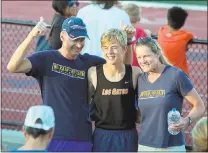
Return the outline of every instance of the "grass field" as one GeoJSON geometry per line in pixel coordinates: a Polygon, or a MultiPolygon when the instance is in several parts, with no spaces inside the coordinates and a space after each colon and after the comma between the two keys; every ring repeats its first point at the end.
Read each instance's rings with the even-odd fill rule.
{"type": "Polygon", "coordinates": [[[200,1],[202,0],[196,1],[183,1],[179,0],[175,1],[168,0],[164,1],[166,0],[160,0],[156,1],[152,0],[139,0],[139,1],[154,2],[158,2],[159,4],[159,2],[163,3],[167,3],[172,4],[170,3],[177,4],[185,4],[198,5],[202,5],[205,6],[203,5],[207,6],[207,1],[200,1]]]}

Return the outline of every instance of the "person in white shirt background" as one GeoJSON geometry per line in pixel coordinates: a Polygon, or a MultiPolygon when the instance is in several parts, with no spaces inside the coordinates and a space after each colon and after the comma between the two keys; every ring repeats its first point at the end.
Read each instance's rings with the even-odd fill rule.
{"type": "Polygon", "coordinates": [[[131,25],[130,19],[128,15],[125,11],[118,7],[118,3],[117,0],[107,1],[105,1],[97,0],[92,2],[92,4],[90,4],[80,9],[77,15],[77,17],[81,18],[84,22],[86,26],[90,40],[85,40],[85,46],[83,49],[82,54],[87,53],[91,54],[92,55],[96,55],[100,57],[103,57],[101,49],[101,45],[100,40],[102,34],[106,31],[113,28],[121,29],[120,23],[122,22],[127,25],[131,25]]]}

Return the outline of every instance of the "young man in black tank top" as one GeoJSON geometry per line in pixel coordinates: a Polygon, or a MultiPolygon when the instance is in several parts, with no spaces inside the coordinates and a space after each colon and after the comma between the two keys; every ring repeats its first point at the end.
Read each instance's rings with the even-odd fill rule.
{"type": "Polygon", "coordinates": [[[92,90],[96,91],[95,92],[93,102],[95,106],[94,121],[95,119],[95,130],[93,134],[93,151],[97,152],[99,151],[106,152],[110,151],[117,152],[136,152],[138,147],[138,135],[136,129],[136,118],[135,95],[135,90],[139,74],[141,74],[141,70],[137,67],[132,67],[132,66],[123,64],[125,55],[127,51],[127,36],[125,32],[121,30],[115,29],[111,29],[102,35],[101,40],[102,51],[106,61],[106,64],[95,67],[91,67],[88,71],[89,93],[93,93],[92,90]]]}

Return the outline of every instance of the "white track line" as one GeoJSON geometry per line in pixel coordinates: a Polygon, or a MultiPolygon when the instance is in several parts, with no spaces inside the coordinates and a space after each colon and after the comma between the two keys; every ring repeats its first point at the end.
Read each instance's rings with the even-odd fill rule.
{"type": "Polygon", "coordinates": [[[150,8],[163,8],[168,9],[174,6],[178,6],[183,8],[187,10],[200,11],[207,11],[207,6],[190,4],[178,4],[174,3],[170,4],[158,2],[146,2],[130,1],[118,1],[123,4],[132,3],[137,5],[141,7],[150,8]]]}
{"type": "Polygon", "coordinates": [[[17,112],[20,113],[26,113],[28,111],[24,110],[15,109],[7,108],[1,108],[2,111],[17,112]]]}
{"type": "Polygon", "coordinates": [[[20,93],[27,94],[37,95],[41,95],[40,90],[36,89],[28,89],[14,88],[2,88],[1,91],[4,92],[20,93]]]}

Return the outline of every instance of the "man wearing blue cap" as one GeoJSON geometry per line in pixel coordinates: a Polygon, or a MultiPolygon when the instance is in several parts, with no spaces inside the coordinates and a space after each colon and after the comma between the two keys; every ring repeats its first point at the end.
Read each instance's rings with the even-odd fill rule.
{"type": "Polygon", "coordinates": [[[87,78],[87,70],[92,66],[104,64],[105,60],[101,58],[87,54],[81,55],[80,53],[84,45],[85,38],[88,38],[88,36],[85,25],[80,18],[73,17],[66,19],[62,25],[62,30],[60,34],[60,38],[62,42],[62,46],[59,50],[44,51],[36,53],[26,58],[25,57],[27,47],[37,35],[46,29],[46,25],[41,18],[39,23],[35,26],[26,38],[15,51],[7,66],[8,70],[13,73],[26,73],[26,75],[34,77],[39,83],[44,104],[52,107],[55,113],[56,125],[53,138],[48,148],[48,151],[62,151],[66,152],[81,151],[91,151],[92,145],[91,141],[92,133],[92,124],[87,120],[88,115],[87,92],[87,87],[88,83],[87,78]]]}

